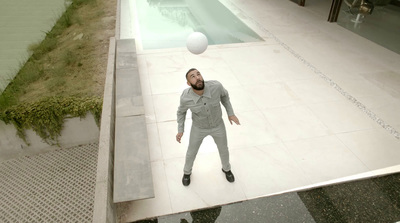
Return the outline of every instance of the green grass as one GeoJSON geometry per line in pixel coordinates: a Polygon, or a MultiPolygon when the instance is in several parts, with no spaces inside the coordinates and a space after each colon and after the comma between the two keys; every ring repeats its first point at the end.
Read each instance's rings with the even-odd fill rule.
{"type": "Polygon", "coordinates": [[[64,62],[65,65],[70,66],[76,64],[77,64],[77,63],[79,59],[79,55],[78,55],[74,52],[76,51],[68,50],[64,52],[62,58],[64,62]]]}
{"type": "MultiPolygon", "coordinates": [[[[44,68],[46,63],[52,63],[52,58],[46,56],[59,46],[59,38],[67,28],[77,23],[77,25],[82,25],[81,18],[75,12],[83,5],[96,3],[96,0],[73,0],[72,3],[61,16],[50,31],[46,32],[44,40],[38,43],[32,44],[27,48],[31,52],[31,56],[25,64],[21,64],[19,71],[15,77],[0,96],[0,112],[5,109],[19,102],[19,97],[27,91],[23,90],[28,88],[28,86],[42,78],[45,80],[52,79],[45,84],[49,90],[53,90],[65,84],[65,72],[71,70],[70,66],[82,66],[82,63],[78,61],[79,57],[75,50],[67,50],[61,53],[61,59],[63,62],[61,65],[57,64],[56,67],[44,68]]],[[[86,47],[84,43],[80,43],[75,49],[83,49],[86,47]]]]}
{"type": "Polygon", "coordinates": [[[10,82],[5,91],[0,96],[0,112],[5,109],[13,105],[17,104],[18,100],[18,95],[26,93],[25,88],[28,84],[37,81],[44,74],[44,70],[41,64],[35,63],[28,61],[19,71],[17,76],[12,80],[10,82]]]}
{"type": "Polygon", "coordinates": [[[31,128],[39,134],[41,138],[55,140],[59,134],[64,121],[64,117],[69,115],[76,116],[83,116],[88,112],[96,112],[96,121],[100,119],[101,105],[101,94],[92,91],[94,81],[98,71],[94,74],[99,60],[93,56],[99,43],[90,38],[74,40],[74,32],[85,32],[85,36],[91,37],[90,31],[94,32],[101,28],[101,20],[91,20],[104,14],[103,9],[99,8],[96,0],[72,0],[72,3],[60,17],[51,30],[47,32],[43,41],[39,43],[31,44],[28,49],[31,55],[27,62],[21,65],[15,77],[0,96],[0,120],[6,123],[11,123],[15,125],[20,136],[24,138],[24,128],[31,128]],[[65,106],[65,103],[74,105],[73,107],[65,106]],[[98,25],[93,27],[93,23],[98,25]]]}

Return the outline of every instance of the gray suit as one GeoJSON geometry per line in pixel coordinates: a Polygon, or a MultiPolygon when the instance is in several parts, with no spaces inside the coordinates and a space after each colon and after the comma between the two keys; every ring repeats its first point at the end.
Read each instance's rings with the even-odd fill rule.
{"type": "Polygon", "coordinates": [[[183,133],[187,110],[190,109],[192,113],[192,119],[193,123],[191,129],[189,144],[186,156],[186,160],[184,168],[184,174],[191,174],[194,161],[200,146],[204,138],[209,135],[212,136],[218,148],[221,160],[223,170],[228,172],[231,168],[229,160],[229,152],[227,144],[227,138],[225,126],[222,117],[222,112],[220,104],[221,102],[224,106],[229,117],[230,116],[235,115],[229,98],[229,94],[219,81],[205,81],[204,92],[202,96],[197,95],[191,88],[184,89],[180,99],[180,105],[177,112],[178,132],[183,133]]]}

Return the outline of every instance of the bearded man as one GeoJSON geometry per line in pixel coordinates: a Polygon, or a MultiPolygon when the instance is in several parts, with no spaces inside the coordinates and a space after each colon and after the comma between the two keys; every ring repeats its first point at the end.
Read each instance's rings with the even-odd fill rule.
{"type": "Polygon", "coordinates": [[[230,182],[234,182],[235,180],[229,160],[229,152],[227,144],[227,137],[225,125],[222,119],[221,103],[225,107],[228,117],[230,123],[240,125],[239,119],[235,116],[230,100],[228,92],[220,82],[214,80],[205,82],[200,72],[196,69],[192,67],[186,74],[187,83],[190,87],[184,90],[180,98],[180,104],[177,111],[178,133],[175,138],[180,144],[184,131],[184,125],[186,118],[186,113],[189,108],[192,113],[192,124],[184,168],[184,174],[182,180],[184,186],[190,185],[190,178],[192,171],[193,164],[201,144],[204,138],[209,135],[213,138],[218,148],[222,166],[222,170],[225,174],[226,179],[230,182]]]}

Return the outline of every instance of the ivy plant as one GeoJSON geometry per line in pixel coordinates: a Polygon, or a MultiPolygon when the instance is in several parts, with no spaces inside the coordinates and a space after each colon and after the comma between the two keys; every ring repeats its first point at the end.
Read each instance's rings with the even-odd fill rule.
{"type": "Polygon", "coordinates": [[[100,125],[100,121],[102,106],[102,99],[98,97],[55,97],[47,97],[35,102],[27,103],[21,103],[8,108],[0,112],[0,119],[7,124],[12,123],[17,130],[17,135],[24,140],[25,143],[29,145],[26,136],[25,130],[30,129],[34,130],[47,144],[58,144],[58,138],[61,134],[65,118],[76,117],[84,118],[88,112],[92,113],[98,126],[100,125]]]}

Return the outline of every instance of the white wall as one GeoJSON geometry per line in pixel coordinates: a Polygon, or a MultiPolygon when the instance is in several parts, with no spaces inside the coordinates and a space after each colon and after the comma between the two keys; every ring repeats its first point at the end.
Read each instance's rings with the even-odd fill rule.
{"type": "MultiPolygon", "coordinates": [[[[59,146],[52,146],[46,143],[32,130],[26,130],[27,141],[31,144],[29,146],[18,136],[16,128],[11,124],[6,125],[4,122],[0,121],[0,162],[22,156],[33,155],[54,150],[59,149],[59,146]]],[[[62,148],[66,148],[98,141],[99,137],[99,129],[96,124],[93,115],[89,113],[84,119],[76,118],[69,118],[65,120],[64,126],[59,139],[59,143],[62,148]]]]}

